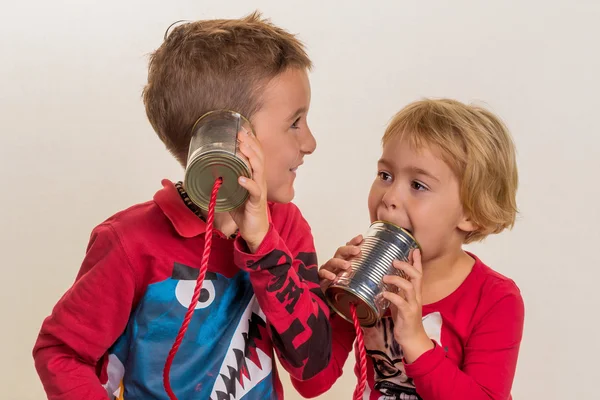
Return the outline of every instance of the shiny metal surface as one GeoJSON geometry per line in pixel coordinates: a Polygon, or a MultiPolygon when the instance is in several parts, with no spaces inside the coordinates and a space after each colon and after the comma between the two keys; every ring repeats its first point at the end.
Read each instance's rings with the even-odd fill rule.
{"type": "Polygon", "coordinates": [[[352,323],[349,307],[352,302],[357,306],[357,313],[361,326],[373,326],[389,307],[389,302],[382,297],[382,292],[388,290],[387,285],[382,282],[383,275],[404,274],[392,266],[393,259],[407,261],[411,251],[420,247],[413,236],[407,231],[395,225],[382,221],[376,221],[369,227],[360,246],[361,250],[360,255],[351,261],[351,268],[339,274],[325,292],[326,298],[333,309],[344,318],[352,323]]]}
{"type": "Polygon", "coordinates": [[[194,133],[190,145],[184,180],[184,186],[191,200],[202,209],[207,211],[211,192],[215,180],[220,177],[224,180],[218,194],[215,211],[220,212],[230,211],[242,205],[248,197],[248,191],[238,184],[238,177],[243,176],[251,178],[251,168],[247,159],[239,150],[237,135],[242,129],[252,131],[250,122],[238,113],[226,110],[221,110],[208,113],[199,118],[193,128],[194,133]]]}

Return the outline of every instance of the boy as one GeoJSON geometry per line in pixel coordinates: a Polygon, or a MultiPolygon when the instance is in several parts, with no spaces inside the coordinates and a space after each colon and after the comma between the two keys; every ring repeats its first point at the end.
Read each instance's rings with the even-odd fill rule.
{"type": "MultiPolygon", "coordinates": [[[[365,399],[447,400],[509,399],[523,330],[524,308],[520,292],[513,281],[493,271],[474,255],[463,250],[462,244],[483,240],[487,235],[500,232],[514,224],[516,208],[517,171],[514,146],[507,130],[498,118],[488,111],[451,100],[425,100],[408,105],[394,117],[383,137],[383,154],[378,163],[378,172],[370,192],[368,204],[371,221],[384,220],[410,230],[420,244],[422,252],[414,251],[411,263],[394,262],[394,267],[405,272],[410,279],[405,280],[398,276],[385,276],[384,281],[391,290],[383,294],[391,303],[387,313],[375,326],[363,329],[368,366],[365,399]]],[[[315,396],[327,390],[342,373],[342,369],[355,337],[354,327],[337,315],[332,315],[333,353],[331,365],[308,382],[293,382],[305,397],[315,396]]],[[[358,253],[362,237],[358,236],[338,250],[334,257],[319,270],[324,288],[340,271],[349,268],[349,260],[358,253]]]]}
{"type": "MultiPolygon", "coordinates": [[[[206,112],[221,109],[234,110],[249,118],[257,135],[240,133],[241,150],[250,160],[254,178],[239,181],[251,193],[248,202],[235,212],[216,215],[209,268],[189,328],[170,371],[170,383],[179,399],[268,399],[284,398],[273,358],[273,347],[285,369],[297,380],[309,379],[328,365],[331,346],[329,312],[319,287],[315,249],[309,226],[292,202],[294,177],[305,156],[311,154],[317,147],[306,120],[311,99],[307,71],[312,66],[301,43],[293,36],[255,14],[239,20],[210,20],[187,23],[176,27],[150,59],[148,82],[143,95],[147,116],[162,142],[184,167],[194,122],[206,112]]],[[[67,291],[44,322],[33,352],[37,370],[49,399],[166,399],[162,373],[166,360],[192,296],[204,246],[205,216],[189,199],[182,184],[165,181],[152,200],[116,214],[94,229],[83,264],[74,285],[67,291]]]]}

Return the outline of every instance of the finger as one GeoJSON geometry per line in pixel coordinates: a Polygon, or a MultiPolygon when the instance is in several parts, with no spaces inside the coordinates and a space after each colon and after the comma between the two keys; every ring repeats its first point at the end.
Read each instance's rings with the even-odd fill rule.
{"type": "Polygon", "coordinates": [[[400,296],[396,294],[389,292],[383,292],[382,295],[385,299],[389,301],[399,312],[399,314],[403,314],[405,309],[406,310],[409,306],[407,302],[407,301],[400,296]]]}
{"type": "Polygon", "coordinates": [[[239,148],[242,153],[247,157],[250,162],[253,171],[260,169],[261,171],[255,171],[259,173],[262,173],[262,168],[260,167],[264,165],[264,155],[261,144],[251,131],[247,131],[244,127],[239,133],[238,131],[239,148]]]}
{"type": "Polygon", "coordinates": [[[247,158],[249,162],[252,172],[251,176],[252,180],[258,184],[262,192],[266,193],[267,188],[266,183],[264,172],[264,163],[257,156],[255,150],[249,146],[244,143],[240,144],[240,149],[247,158]]]}
{"type": "Polygon", "coordinates": [[[337,276],[336,274],[332,272],[325,269],[320,269],[318,272],[320,279],[325,280],[333,281],[337,276]]]}
{"type": "Polygon", "coordinates": [[[359,235],[355,237],[345,244],[349,245],[358,246],[363,240],[363,236],[361,235],[359,235]]]}
{"type": "Polygon", "coordinates": [[[420,249],[416,249],[412,252],[413,254],[413,262],[412,264],[414,268],[422,274],[423,271],[422,266],[422,262],[421,251],[420,249]]]}
{"type": "Polygon", "coordinates": [[[264,162],[264,155],[260,141],[256,137],[252,132],[244,129],[238,133],[238,138],[240,141],[240,147],[244,145],[250,148],[255,154],[258,159],[262,162],[264,162]]]}
{"type": "Polygon", "coordinates": [[[413,283],[417,296],[418,303],[422,305],[422,295],[423,273],[421,253],[420,248],[413,251],[413,259],[412,268],[416,271],[415,276],[413,279],[413,283]]]}
{"type": "Polygon", "coordinates": [[[415,266],[398,260],[394,260],[393,265],[397,270],[405,274],[405,275],[411,283],[414,289],[416,301],[421,305],[422,297],[422,274],[415,266]]]}
{"type": "Polygon", "coordinates": [[[260,149],[258,149],[254,146],[253,146],[248,142],[242,142],[239,147],[240,150],[246,157],[249,161],[253,171],[256,174],[262,173],[264,162],[260,153],[260,149]]]}
{"type": "Polygon", "coordinates": [[[412,281],[414,279],[420,279],[421,275],[421,272],[414,267],[414,266],[402,261],[396,259],[396,260],[393,261],[393,265],[395,269],[404,273],[408,279],[412,281]]]}
{"type": "Polygon", "coordinates": [[[334,257],[339,258],[345,259],[346,260],[359,254],[360,252],[360,248],[356,246],[352,245],[347,245],[339,248],[338,249],[334,257]]]}
{"type": "Polygon", "coordinates": [[[412,304],[417,302],[416,294],[414,287],[412,283],[398,276],[392,275],[387,275],[383,277],[383,282],[389,285],[393,285],[400,289],[404,296],[407,302],[412,304]]]}
{"type": "Polygon", "coordinates": [[[247,178],[241,175],[238,179],[238,183],[249,192],[249,197],[248,201],[253,204],[257,204],[261,203],[263,190],[261,188],[254,180],[247,178]]]}
{"type": "Polygon", "coordinates": [[[321,269],[324,269],[333,272],[337,274],[340,271],[346,270],[350,268],[351,264],[347,261],[342,259],[337,258],[333,258],[321,267],[321,269]]]}

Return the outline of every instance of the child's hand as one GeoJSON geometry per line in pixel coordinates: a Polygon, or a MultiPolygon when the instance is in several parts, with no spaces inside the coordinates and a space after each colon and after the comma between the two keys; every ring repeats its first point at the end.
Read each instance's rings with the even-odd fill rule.
{"type": "Polygon", "coordinates": [[[400,289],[398,294],[388,291],[383,293],[384,298],[391,302],[391,306],[392,316],[394,320],[394,336],[396,341],[402,348],[406,362],[411,363],[417,360],[421,355],[434,347],[432,342],[427,335],[422,323],[422,299],[421,295],[422,285],[422,274],[421,255],[419,250],[414,250],[412,254],[412,264],[395,260],[393,264],[395,268],[404,272],[409,277],[410,281],[395,275],[388,275],[383,278],[383,282],[387,284],[393,285],[400,289]]]}
{"type": "Polygon", "coordinates": [[[319,273],[321,288],[324,291],[338,275],[342,271],[344,271],[351,267],[350,260],[361,252],[359,246],[363,240],[362,234],[355,237],[344,246],[338,248],[333,258],[328,261],[319,269],[319,273]]]}
{"type": "Polygon", "coordinates": [[[260,143],[254,135],[244,129],[238,133],[238,139],[240,142],[240,151],[248,158],[252,171],[253,180],[241,176],[238,180],[239,184],[249,192],[249,197],[246,203],[229,213],[238,227],[241,236],[247,244],[249,249],[252,253],[256,252],[269,230],[269,224],[267,210],[267,187],[264,172],[264,155],[260,143]]]}

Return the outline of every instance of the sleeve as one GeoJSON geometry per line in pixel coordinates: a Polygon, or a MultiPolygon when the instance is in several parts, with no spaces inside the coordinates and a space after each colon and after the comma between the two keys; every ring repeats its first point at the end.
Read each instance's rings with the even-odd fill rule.
{"type": "Polygon", "coordinates": [[[292,378],[291,381],[296,390],[305,398],[314,398],[328,391],[342,374],[344,365],[349,355],[352,351],[355,337],[355,333],[354,326],[346,321],[333,311],[330,318],[332,333],[332,352],[331,359],[327,367],[312,378],[308,380],[303,381],[292,378]]]}
{"type": "Polygon", "coordinates": [[[108,349],[125,329],[133,305],[136,285],[133,273],[120,241],[110,225],[100,225],[92,233],[85,257],[75,283],[56,304],[50,316],[45,319],[33,350],[35,366],[49,400],[108,400],[108,395],[101,381],[104,359],[108,349]]]}
{"type": "Polygon", "coordinates": [[[514,283],[511,290],[495,301],[476,326],[465,344],[463,365],[461,369],[446,357],[444,350],[436,343],[434,348],[423,355],[413,363],[406,365],[406,372],[413,380],[419,395],[425,400],[469,399],[474,400],[504,400],[509,398],[513,382],[524,324],[524,303],[514,283]]]}
{"type": "Polygon", "coordinates": [[[266,317],[270,336],[282,366],[296,379],[305,380],[314,376],[328,365],[331,352],[331,333],[329,321],[329,311],[319,285],[316,253],[310,228],[295,206],[283,216],[278,217],[284,219],[281,236],[272,221],[268,233],[255,253],[251,255],[242,237],[237,237],[235,244],[234,261],[238,267],[248,272],[257,299],[266,317]]]}

